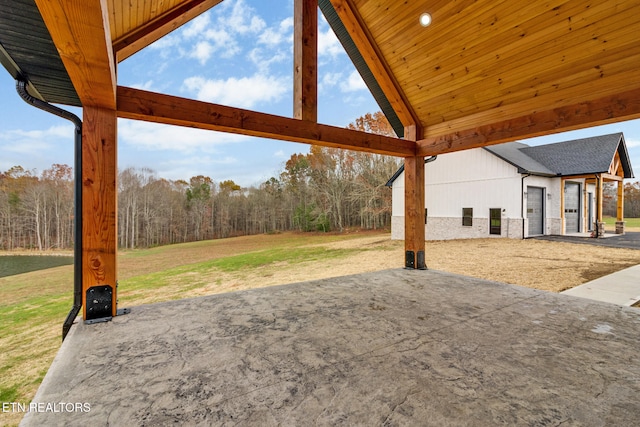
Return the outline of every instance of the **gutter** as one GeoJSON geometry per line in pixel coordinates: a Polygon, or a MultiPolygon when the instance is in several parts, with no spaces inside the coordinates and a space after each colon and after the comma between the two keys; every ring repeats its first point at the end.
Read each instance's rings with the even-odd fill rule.
{"type": "Polygon", "coordinates": [[[27,90],[27,82],[18,77],[16,80],[16,89],[20,97],[29,104],[37,108],[73,122],[75,126],[74,151],[74,254],[74,296],[73,305],[63,324],[62,333],[63,342],[70,329],[82,306],[82,276],[83,272],[82,265],[82,188],[81,184],[82,180],[81,169],[82,171],[82,123],[81,119],[72,113],[40,100],[30,95],[27,90]]]}
{"type": "MultiPolygon", "coordinates": [[[[387,187],[392,187],[392,186],[394,182],[400,175],[404,170],[404,165],[403,163],[400,167],[387,182],[385,185],[387,187]]],[[[438,155],[434,155],[429,157],[425,159],[425,164],[430,163],[436,160],[438,155]]]]}

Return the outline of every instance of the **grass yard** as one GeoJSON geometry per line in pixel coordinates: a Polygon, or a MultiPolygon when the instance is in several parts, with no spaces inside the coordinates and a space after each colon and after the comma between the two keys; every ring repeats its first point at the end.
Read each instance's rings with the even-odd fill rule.
{"type": "MultiPolygon", "coordinates": [[[[402,267],[404,242],[391,241],[388,233],[374,232],[359,232],[341,235],[288,233],[252,236],[119,252],[119,306],[124,307],[196,296],[402,267]]],[[[426,259],[429,268],[557,292],[624,268],[640,263],[640,251],[534,240],[488,239],[427,242],[426,259]]],[[[0,401],[27,403],[32,399],[60,345],[62,323],[72,304],[73,266],[62,266],[44,270],[0,278],[0,401]]],[[[0,425],[16,425],[20,420],[20,414],[0,413],[0,425]]]]}
{"type": "MultiPolygon", "coordinates": [[[[628,231],[640,232],[640,218],[625,218],[625,230],[628,231]]],[[[615,217],[603,217],[603,221],[605,222],[606,226],[606,230],[611,232],[615,231],[615,227],[616,219],[615,217]]]]}

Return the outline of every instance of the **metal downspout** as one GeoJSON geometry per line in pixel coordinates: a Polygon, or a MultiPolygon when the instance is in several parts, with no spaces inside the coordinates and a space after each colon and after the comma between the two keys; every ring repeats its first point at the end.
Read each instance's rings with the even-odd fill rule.
{"type": "Polygon", "coordinates": [[[37,108],[73,122],[75,126],[74,153],[74,255],[74,296],[73,305],[68,315],[63,324],[62,333],[62,340],[64,340],[70,329],[74,320],[82,307],[82,188],[81,184],[82,156],[82,120],[74,114],[65,110],[59,108],[32,96],[27,92],[25,80],[16,79],[16,89],[20,97],[29,104],[37,108]]]}

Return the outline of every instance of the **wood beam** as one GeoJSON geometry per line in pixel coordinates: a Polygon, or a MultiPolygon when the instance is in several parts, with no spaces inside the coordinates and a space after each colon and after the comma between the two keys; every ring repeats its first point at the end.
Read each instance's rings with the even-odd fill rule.
{"type": "MultiPolygon", "coordinates": [[[[425,256],[425,165],[423,157],[415,156],[405,158],[404,167],[405,191],[405,268],[426,269],[425,256]]],[[[410,140],[415,138],[418,131],[415,126],[405,127],[405,138],[410,140]]]]}
{"type": "Polygon", "coordinates": [[[110,37],[107,0],[93,1],[88,2],[83,0],[35,0],[44,21],[83,106],[93,106],[115,110],[116,69],[110,37]]]}
{"type": "Polygon", "coordinates": [[[623,181],[618,181],[617,184],[617,222],[621,222],[624,221],[624,186],[623,181]]]}
{"type": "Polygon", "coordinates": [[[84,106],[83,111],[82,174],[82,212],[83,220],[82,235],[83,293],[83,319],[92,318],[92,297],[88,295],[92,288],[102,290],[106,286],[112,287],[111,312],[97,317],[116,316],[116,308],[117,262],[116,258],[117,244],[117,139],[117,119],[115,111],[99,108],[84,106]]]}
{"type": "Polygon", "coordinates": [[[420,125],[419,119],[392,73],[389,67],[363,22],[352,0],[331,0],[332,5],[365,61],[377,82],[380,87],[404,126],[409,126],[420,125]]]}
{"type": "Polygon", "coordinates": [[[614,175],[609,173],[605,173],[601,174],[602,178],[607,181],[613,181],[622,182],[624,178],[618,175],[614,175]]]}
{"type": "Polygon", "coordinates": [[[225,132],[317,145],[405,157],[415,155],[415,142],[401,139],[319,124],[311,122],[230,107],[125,87],[118,87],[118,117],[225,132]]]}
{"type": "Polygon", "coordinates": [[[596,221],[599,223],[603,222],[603,180],[601,175],[596,175],[596,203],[597,207],[596,212],[596,221]]]}
{"type": "Polygon", "coordinates": [[[294,0],[294,7],[294,118],[317,123],[317,52],[318,4],[317,0],[294,0]]]}
{"type": "Polygon", "coordinates": [[[182,2],[176,7],[168,11],[142,26],[113,40],[113,49],[116,53],[118,63],[129,57],[163,37],[221,2],[223,0],[190,0],[182,2]]]}
{"type": "Polygon", "coordinates": [[[450,129],[450,133],[439,135],[429,135],[429,129],[426,130],[424,139],[418,141],[418,155],[425,156],[433,155],[496,144],[516,140],[599,125],[640,118],[640,89],[634,89],[626,92],[604,97],[594,100],[549,110],[536,112],[510,120],[464,129],[450,129]]]}

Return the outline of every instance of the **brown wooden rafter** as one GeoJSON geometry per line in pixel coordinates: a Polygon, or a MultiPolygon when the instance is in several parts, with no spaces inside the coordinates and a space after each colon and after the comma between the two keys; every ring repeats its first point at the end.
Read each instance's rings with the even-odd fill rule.
{"type": "Polygon", "coordinates": [[[406,140],[352,130],[301,120],[225,106],[119,86],[117,90],[117,113],[119,117],[124,118],[254,136],[259,137],[376,153],[403,157],[415,155],[415,142],[406,140]]]}
{"type": "MultiPolygon", "coordinates": [[[[330,0],[333,6],[350,36],[367,64],[378,84],[384,93],[398,117],[404,126],[416,126],[420,124],[418,117],[414,111],[393,75],[359,15],[351,0],[330,0]]],[[[417,134],[419,140],[422,138],[421,134],[417,134]]],[[[421,127],[415,129],[421,132],[421,127]]]]}
{"type": "Polygon", "coordinates": [[[117,61],[120,62],[127,58],[188,22],[221,2],[223,0],[190,0],[182,3],[178,6],[156,17],[142,26],[113,40],[113,48],[116,53],[117,61]]]}
{"type": "Polygon", "coordinates": [[[110,37],[107,1],[59,0],[35,0],[37,6],[56,46],[65,67],[83,105],[110,109],[115,110],[116,68],[110,37]]]}

